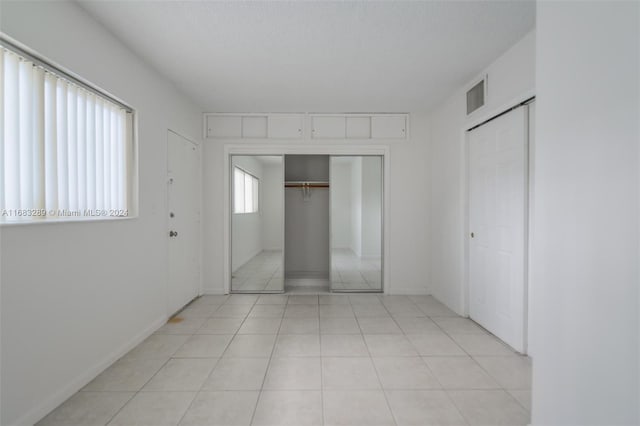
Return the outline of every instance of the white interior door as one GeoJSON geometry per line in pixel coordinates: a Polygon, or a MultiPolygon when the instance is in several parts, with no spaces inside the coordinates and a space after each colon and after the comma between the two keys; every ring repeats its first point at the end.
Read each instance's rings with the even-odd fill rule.
{"type": "Polygon", "coordinates": [[[170,315],[178,311],[198,295],[200,286],[200,172],[199,149],[197,145],[172,131],[168,131],[168,187],[167,236],[169,240],[168,269],[168,311],[170,315]]]}
{"type": "Polygon", "coordinates": [[[525,352],[526,253],[528,161],[527,150],[527,106],[516,109],[473,130],[468,134],[469,148],[470,191],[469,208],[469,311],[470,317],[518,351],[525,352]]]}

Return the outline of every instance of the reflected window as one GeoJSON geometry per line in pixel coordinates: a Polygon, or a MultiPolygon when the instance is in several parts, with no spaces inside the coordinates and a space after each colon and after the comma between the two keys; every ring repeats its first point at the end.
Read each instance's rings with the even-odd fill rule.
{"type": "Polygon", "coordinates": [[[254,213],[258,212],[259,202],[259,179],[238,167],[234,167],[234,213],[238,214],[249,213],[254,213]]]}

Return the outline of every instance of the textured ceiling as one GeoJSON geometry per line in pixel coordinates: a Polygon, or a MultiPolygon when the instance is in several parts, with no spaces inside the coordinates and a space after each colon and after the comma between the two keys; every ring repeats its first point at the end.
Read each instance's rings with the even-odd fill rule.
{"type": "Polygon", "coordinates": [[[427,111],[439,103],[456,88],[465,83],[533,28],[535,24],[535,2],[531,1],[320,2],[108,1],[86,1],[77,2],[117,37],[207,111],[320,112],[361,112],[365,111],[408,112],[427,111]]]}

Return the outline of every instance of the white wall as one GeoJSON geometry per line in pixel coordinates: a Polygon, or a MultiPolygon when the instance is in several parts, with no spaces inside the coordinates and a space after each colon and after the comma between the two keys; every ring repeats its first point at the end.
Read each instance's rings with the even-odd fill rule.
{"type": "Polygon", "coordinates": [[[282,164],[278,165],[269,165],[263,166],[263,180],[261,183],[260,206],[263,224],[262,229],[262,246],[263,250],[282,250],[283,246],[283,185],[282,164]]]}
{"type": "MultiPolygon", "coordinates": [[[[262,235],[262,216],[260,212],[250,213],[232,214],[232,271],[236,270],[262,251],[263,246],[262,235]]],[[[234,156],[232,160],[232,166],[237,166],[259,179],[261,187],[263,182],[263,167],[261,162],[257,158],[249,156],[234,156]]]]}
{"type": "Polygon", "coordinates": [[[382,178],[382,162],[380,157],[362,157],[362,241],[361,252],[363,257],[371,257],[375,258],[382,255],[382,189],[383,185],[382,178]]]}
{"type": "Polygon", "coordinates": [[[296,188],[285,188],[285,278],[329,278],[330,257],[329,238],[330,233],[329,208],[329,190],[325,188],[312,189],[310,198],[305,200],[300,189],[296,188]]]}
{"type": "MultiPolygon", "coordinates": [[[[464,130],[518,103],[534,94],[535,84],[535,33],[531,32],[478,75],[488,74],[488,95],[486,105],[467,118],[465,92],[479,79],[474,79],[460,88],[430,115],[429,161],[428,166],[429,179],[425,180],[429,199],[430,283],[433,295],[458,313],[464,314],[465,250],[465,208],[466,174],[464,130]]],[[[409,188],[415,188],[414,182],[422,182],[417,178],[411,181],[409,188]]]]}
{"type": "Polygon", "coordinates": [[[640,163],[639,158],[640,124],[640,4],[636,2],[537,2],[537,83],[536,174],[534,251],[534,336],[537,343],[533,373],[533,425],[640,425],[639,282],[639,225],[640,163]]]}
{"type": "Polygon", "coordinates": [[[243,140],[234,139],[222,140],[207,140],[204,144],[204,262],[204,281],[205,291],[212,294],[225,292],[223,264],[224,260],[224,211],[223,199],[224,195],[224,144],[257,145],[270,144],[300,146],[336,145],[348,143],[352,145],[389,145],[389,166],[387,170],[390,188],[387,195],[390,210],[387,218],[389,222],[389,263],[386,268],[390,276],[390,288],[393,293],[416,294],[426,294],[430,292],[428,284],[428,220],[427,191],[410,194],[405,190],[415,179],[427,183],[429,178],[425,165],[427,161],[427,139],[429,135],[429,122],[426,114],[413,113],[411,117],[410,136],[407,140],[327,141],[306,139],[302,140],[263,140],[259,139],[243,140]]]}
{"type": "Polygon", "coordinates": [[[351,248],[351,168],[349,163],[344,159],[339,159],[338,161],[332,160],[331,169],[331,224],[332,248],[347,249],[351,248]]]}
{"type": "Polygon", "coordinates": [[[136,110],[138,119],[140,205],[138,218],[128,220],[11,226],[2,228],[1,385],[1,425],[30,425],[62,402],[116,359],[163,323],[167,316],[166,285],[167,242],[166,227],[166,172],[167,128],[171,129],[195,141],[201,140],[201,111],[74,4],[65,2],[3,2],[0,25],[3,32],[127,102],[136,110]]]}

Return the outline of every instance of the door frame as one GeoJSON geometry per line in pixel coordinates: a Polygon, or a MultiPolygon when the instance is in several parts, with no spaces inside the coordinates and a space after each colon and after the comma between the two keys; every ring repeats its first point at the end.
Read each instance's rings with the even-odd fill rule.
{"type": "Polygon", "coordinates": [[[169,170],[169,132],[177,136],[186,140],[196,147],[196,151],[198,159],[198,168],[197,172],[199,189],[197,190],[198,198],[197,203],[199,211],[199,216],[198,225],[200,237],[198,247],[198,280],[196,292],[196,297],[203,295],[203,229],[202,210],[203,206],[202,181],[202,146],[190,138],[170,128],[167,128],[167,136],[165,148],[166,159],[165,174],[165,185],[164,222],[164,227],[166,246],[166,251],[165,290],[165,309],[167,312],[167,318],[173,315],[177,312],[170,312],[169,305],[169,266],[169,258],[170,254],[169,239],[167,232],[169,231],[169,187],[170,183],[169,170]]]}
{"type": "Polygon", "coordinates": [[[390,150],[388,145],[359,145],[355,146],[294,144],[279,145],[275,144],[265,145],[233,144],[225,144],[224,149],[224,195],[223,199],[224,219],[223,251],[224,267],[224,293],[229,295],[231,288],[231,216],[230,212],[231,202],[230,180],[231,160],[232,155],[343,155],[366,156],[375,155],[383,157],[383,248],[382,264],[383,274],[383,292],[391,294],[393,289],[389,279],[388,257],[389,253],[389,204],[388,200],[389,180],[390,150]]]}
{"type": "Polygon", "coordinates": [[[531,291],[530,287],[531,277],[531,244],[532,208],[533,178],[534,174],[533,163],[534,142],[530,125],[531,112],[530,106],[536,99],[535,92],[531,91],[524,94],[499,108],[481,116],[464,126],[461,137],[463,141],[463,186],[461,196],[462,200],[464,224],[462,237],[464,253],[463,258],[463,266],[464,270],[462,299],[463,315],[469,318],[470,310],[470,162],[469,131],[519,107],[527,108],[526,121],[527,146],[525,150],[525,188],[527,192],[525,196],[526,204],[525,208],[524,253],[524,283],[523,320],[523,355],[529,354],[531,311],[531,291]]]}

